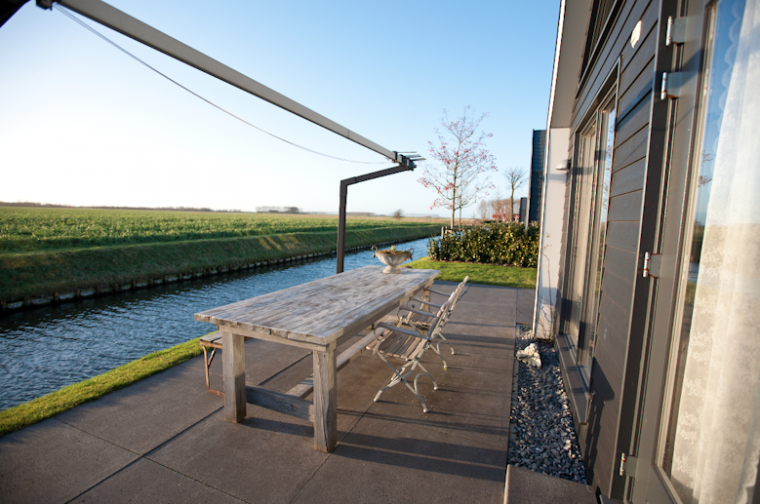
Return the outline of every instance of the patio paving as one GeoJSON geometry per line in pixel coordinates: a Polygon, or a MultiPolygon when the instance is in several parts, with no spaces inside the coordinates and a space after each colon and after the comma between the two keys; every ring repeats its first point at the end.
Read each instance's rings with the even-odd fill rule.
{"type": "MultiPolygon", "coordinates": [[[[430,412],[424,415],[418,400],[402,385],[386,391],[377,403],[371,401],[378,389],[385,385],[391,373],[382,361],[366,351],[338,373],[338,447],[330,454],[315,451],[311,423],[248,404],[246,419],[237,425],[223,421],[223,397],[205,392],[202,356],[193,360],[33,426],[0,438],[0,494],[6,502],[264,502],[268,503],[451,502],[500,503],[504,501],[514,343],[516,323],[530,323],[534,291],[469,285],[444,332],[456,349],[456,355],[445,354],[450,370],[444,372],[437,356],[429,351],[423,361],[439,382],[438,392],[424,376],[419,385],[430,412]]],[[[284,392],[311,373],[311,355],[302,349],[252,339],[246,343],[246,383],[284,392]]],[[[221,356],[212,363],[212,387],[221,388],[221,356]]],[[[451,292],[456,284],[436,281],[436,290],[451,292]]]]}

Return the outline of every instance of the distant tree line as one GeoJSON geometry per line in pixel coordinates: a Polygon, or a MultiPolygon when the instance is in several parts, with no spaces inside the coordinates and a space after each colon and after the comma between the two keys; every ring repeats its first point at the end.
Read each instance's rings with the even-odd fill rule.
{"type": "Polygon", "coordinates": [[[303,213],[302,210],[297,207],[291,206],[278,207],[270,206],[257,206],[256,209],[256,213],[277,213],[294,214],[303,213]]]}

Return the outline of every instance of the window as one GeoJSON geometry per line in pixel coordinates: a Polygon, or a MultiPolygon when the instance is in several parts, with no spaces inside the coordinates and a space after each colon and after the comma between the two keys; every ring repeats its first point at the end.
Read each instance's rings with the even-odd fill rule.
{"type": "Polygon", "coordinates": [[[602,103],[593,113],[576,139],[577,155],[573,174],[571,232],[572,239],[569,257],[569,286],[563,330],[574,350],[576,362],[580,365],[587,383],[589,378],[595,343],[605,247],[613,155],[615,124],[615,90],[608,92],[602,103]]]}

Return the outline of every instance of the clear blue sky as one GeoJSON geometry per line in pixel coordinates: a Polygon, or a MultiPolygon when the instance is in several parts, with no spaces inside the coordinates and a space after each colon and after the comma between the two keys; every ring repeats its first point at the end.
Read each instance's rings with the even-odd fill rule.
{"type": "MultiPolygon", "coordinates": [[[[112,5],[389,149],[426,154],[444,108],[455,114],[467,105],[491,115],[481,126],[494,135],[487,144],[501,171],[491,176],[503,195],[508,193],[503,171],[512,165],[529,169],[532,130],[545,128],[559,6],[559,1],[421,2],[291,2],[160,0],[110,0],[112,5]]],[[[390,166],[345,163],[322,158],[281,143],[221,113],[132,60],[58,12],[41,10],[31,0],[0,29],[0,200],[49,202],[75,205],[184,206],[254,210],[256,206],[297,206],[309,211],[337,211],[339,180],[390,166]]],[[[383,161],[382,157],[90,21],[85,20],[114,41],[203,96],[260,127],[292,141],[335,156],[366,161],[383,161]]],[[[349,188],[348,210],[388,213],[400,208],[407,214],[448,214],[444,209],[429,210],[435,195],[417,183],[423,168],[349,188]]],[[[465,209],[465,217],[475,212],[475,206],[465,209]]]]}

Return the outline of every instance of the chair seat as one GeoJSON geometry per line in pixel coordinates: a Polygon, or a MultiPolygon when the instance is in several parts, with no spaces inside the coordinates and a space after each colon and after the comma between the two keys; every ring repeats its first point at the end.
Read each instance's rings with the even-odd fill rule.
{"type": "Polygon", "coordinates": [[[377,347],[377,351],[396,359],[409,361],[414,359],[424,347],[427,341],[415,336],[385,330],[381,340],[376,340],[368,347],[374,351],[377,347]]]}

